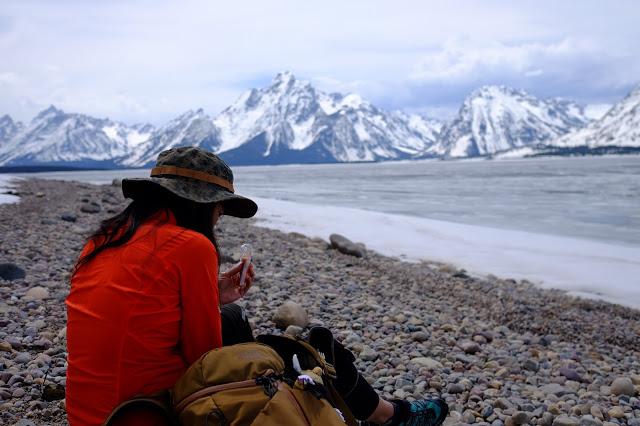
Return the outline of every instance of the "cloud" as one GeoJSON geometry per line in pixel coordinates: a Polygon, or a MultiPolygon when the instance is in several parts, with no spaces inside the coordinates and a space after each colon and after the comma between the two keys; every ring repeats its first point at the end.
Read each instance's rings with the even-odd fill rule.
{"type": "Polygon", "coordinates": [[[426,55],[416,66],[410,77],[413,81],[449,81],[477,79],[490,74],[516,73],[525,76],[535,76],[544,74],[544,65],[573,64],[585,57],[591,57],[595,54],[602,54],[601,50],[591,43],[575,39],[567,38],[558,42],[546,43],[535,42],[516,44],[509,44],[497,42],[486,45],[478,44],[469,40],[451,40],[446,42],[443,48],[426,55]]]}
{"type": "Polygon", "coordinates": [[[214,2],[207,0],[186,0],[178,3],[152,0],[95,2],[22,0],[5,4],[0,17],[0,57],[4,58],[0,72],[0,114],[7,112],[23,120],[33,117],[41,106],[54,102],[69,110],[104,115],[126,121],[154,121],[157,125],[185,110],[201,107],[213,115],[234,101],[242,91],[267,84],[276,73],[285,69],[327,91],[354,92],[387,109],[431,111],[440,115],[454,112],[468,93],[482,84],[504,84],[525,89],[539,96],[560,96],[574,98],[586,104],[611,103],[622,97],[640,79],[640,28],[637,24],[637,2],[622,0],[606,4],[599,2],[559,2],[552,0],[521,2],[452,0],[445,2],[414,0],[395,2],[372,0],[300,2],[294,0],[214,2]]]}
{"type": "Polygon", "coordinates": [[[16,74],[11,72],[0,72],[0,85],[8,85],[13,83],[17,81],[18,78],[16,74]]]}

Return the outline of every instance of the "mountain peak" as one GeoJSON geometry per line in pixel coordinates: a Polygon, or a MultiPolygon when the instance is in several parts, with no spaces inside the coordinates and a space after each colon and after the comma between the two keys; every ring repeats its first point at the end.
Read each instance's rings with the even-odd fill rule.
{"type": "Polygon", "coordinates": [[[468,98],[485,97],[493,97],[506,95],[509,96],[528,96],[528,94],[522,90],[520,90],[504,85],[484,85],[471,92],[468,98]]]}
{"type": "Polygon", "coordinates": [[[282,71],[284,72],[279,72],[274,78],[272,82],[272,85],[287,85],[291,83],[296,81],[296,79],[292,72],[288,71],[282,71]]]}
{"type": "Polygon", "coordinates": [[[57,108],[53,105],[50,105],[49,107],[41,111],[34,119],[35,120],[49,118],[51,118],[66,114],[62,110],[57,108]]]}
{"type": "Polygon", "coordinates": [[[504,86],[482,86],[471,93],[466,99],[456,118],[444,129],[441,143],[446,147],[448,156],[458,157],[490,155],[511,149],[540,144],[546,141],[555,139],[573,130],[583,127],[588,121],[582,108],[572,102],[560,101],[552,99],[539,99],[523,91],[504,86]]]}

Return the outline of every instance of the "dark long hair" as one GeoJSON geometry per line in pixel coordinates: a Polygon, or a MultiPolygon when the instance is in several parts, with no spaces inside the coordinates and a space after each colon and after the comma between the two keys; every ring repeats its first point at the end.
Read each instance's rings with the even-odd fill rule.
{"type": "Polygon", "coordinates": [[[198,203],[179,197],[159,186],[152,187],[144,197],[135,199],[120,213],[101,222],[99,228],[88,238],[96,244],[92,251],[79,258],[73,270],[73,276],[81,268],[102,252],[110,248],[126,244],[132,237],[140,226],[153,215],[161,211],[167,212],[171,211],[175,217],[177,225],[201,233],[210,240],[218,252],[218,247],[213,228],[213,213],[216,203],[198,203]]]}

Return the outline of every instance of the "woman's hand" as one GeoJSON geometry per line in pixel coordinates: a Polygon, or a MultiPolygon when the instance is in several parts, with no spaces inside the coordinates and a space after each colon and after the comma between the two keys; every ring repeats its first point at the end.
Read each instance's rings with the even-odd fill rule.
{"type": "Polygon", "coordinates": [[[240,262],[228,271],[224,272],[220,275],[218,284],[219,290],[219,300],[222,305],[231,303],[243,297],[247,292],[251,286],[255,275],[253,267],[253,264],[249,264],[245,279],[244,286],[240,287],[240,279],[244,263],[240,262]]]}

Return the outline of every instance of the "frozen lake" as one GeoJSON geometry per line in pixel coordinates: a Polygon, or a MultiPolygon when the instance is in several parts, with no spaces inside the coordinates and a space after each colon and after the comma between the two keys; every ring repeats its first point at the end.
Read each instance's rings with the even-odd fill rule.
{"type": "MultiPolygon", "coordinates": [[[[452,162],[432,161],[350,164],[235,167],[237,193],[257,197],[260,207],[258,218],[263,225],[325,238],[332,232],[341,233],[382,253],[411,260],[428,259],[452,263],[479,274],[492,273],[502,277],[525,278],[544,286],[562,288],[576,293],[640,307],[640,156],[616,157],[563,158],[508,161],[468,161],[452,162]]],[[[109,184],[114,177],[148,177],[149,170],[62,172],[33,174],[29,176],[109,184]]]]}

